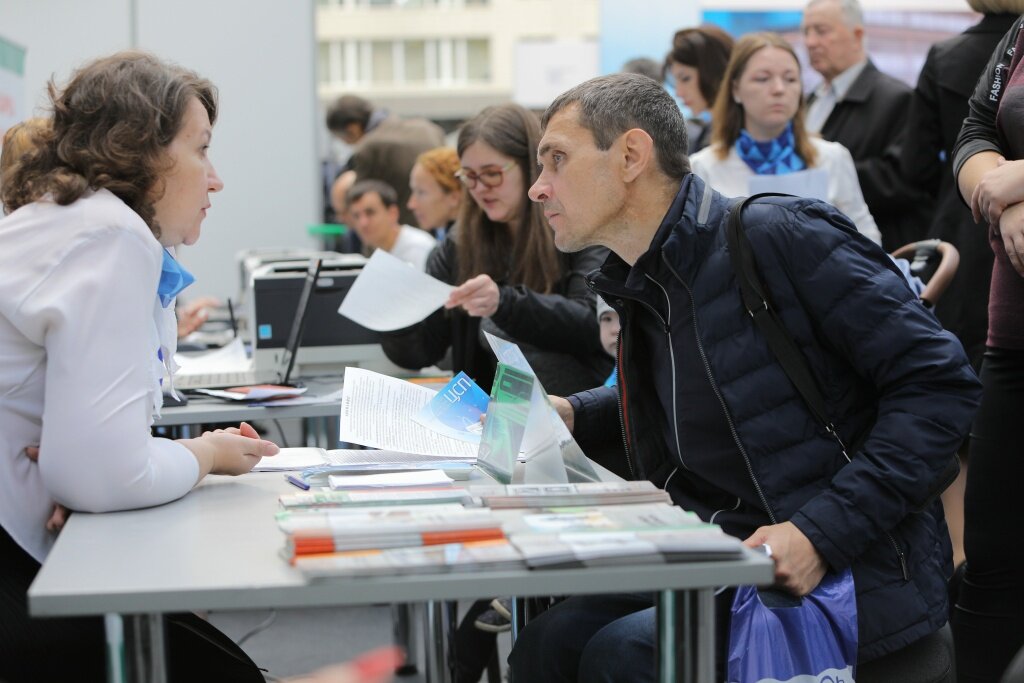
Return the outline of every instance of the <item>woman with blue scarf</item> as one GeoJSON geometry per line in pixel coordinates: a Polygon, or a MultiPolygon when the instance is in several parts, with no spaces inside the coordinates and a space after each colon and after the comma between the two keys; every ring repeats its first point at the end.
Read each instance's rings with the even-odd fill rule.
{"type": "MultiPolygon", "coordinates": [[[[2,201],[9,214],[0,220],[0,393],[0,649],[0,679],[7,681],[104,680],[105,674],[103,617],[36,619],[27,614],[27,590],[54,543],[66,509],[99,512],[154,506],[182,497],[207,474],[242,474],[279,449],[246,425],[177,441],[152,437],[150,427],[161,406],[163,377],[173,374],[177,331],[173,299],[193,278],[172,258],[175,247],[196,242],[213,194],[224,187],[207,155],[217,111],[216,91],[210,81],[144,53],[127,52],[94,61],[77,71],[63,89],[51,84],[52,119],[3,173],[2,201]]],[[[170,680],[264,681],[260,671],[236,644],[192,613],[166,615],[170,680]]]]}
{"type": "Polygon", "coordinates": [[[792,46],[779,35],[770,33],[754,33],[742,37],[735,45],[714,105],[712,145],[690,157],[692,170],[719,192],[728,196],[750,195],[749,180],[753,175],[780,175],[816,168],[823,169],[827,175],[827,200],[848,216],[860,232],[877,244],[881,244],[881,235],[864,201],[851,155],[845,147],[809,134],[805,129],[800,64],[792,46]]]}

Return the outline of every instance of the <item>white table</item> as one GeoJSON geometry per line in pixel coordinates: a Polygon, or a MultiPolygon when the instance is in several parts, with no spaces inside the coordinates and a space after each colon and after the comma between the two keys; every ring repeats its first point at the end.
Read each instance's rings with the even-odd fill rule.
{"type": "MultiPolygon", "coordinates": [[[[714,675],[714,615],[712,590],[715,586],[771,582],[772,561],[750,551],[743,560],[664,565],[646,565],[539,571],[520,570],[434,575],[337,579],[309,583],[278,554],[285,540],[275,521],[278,494],[294,492],[279,473],[253,473],[237,478],[210,476],[186,497],[161,507],[114,513],[72,515],[30,589],[28,606],[33,616],[126,614],[128,630],[137,635],[125,644],[139,680],[162,681],[163,652],[160,613],[194,610],[224,610],[410,602],[428,602],[428,625],[438,625],[437,601],[509,595],[561,595],[629,591],[658,591],[661,597],[659,667],[661,680],[712,683],[714,675]]],[[[428,660],[428,675],[444,676],[444,664],[428,660]]]]}

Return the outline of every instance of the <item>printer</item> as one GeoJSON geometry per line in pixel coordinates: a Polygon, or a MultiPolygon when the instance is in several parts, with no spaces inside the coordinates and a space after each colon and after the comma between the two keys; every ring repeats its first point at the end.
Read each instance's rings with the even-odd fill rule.
{"type": "MultiPolygon", "coordinates": [[[[340,372],[346,365],[357,365],[384,372],[399,370],[387,361],[380,346],[378,333],[362,326],[339,314],[338,309],[367,260],[360,254],[336,254],[324,260],[318,280],[315,284],[296,361],[304,374],[322,374],[340,372]]],[[[289,260],[261,264],[252,271],[247,307],[252,353],[256,367],[272,366],[286,345],[309,265],[309,259],[289,260]]]]}
{"type": "Polygon", "coordinates": [[[260,268],[269,264],[290,262],[297,266],[308,265],[313,258],[319,258],[325,261],[344,257],[341,253],[301,247],[257,247],[243,250],[238,252],[235,257],[239,270],[239,289],[235,299],[240,311],[248,304],[249,295],[254,274],[260,268]]]}

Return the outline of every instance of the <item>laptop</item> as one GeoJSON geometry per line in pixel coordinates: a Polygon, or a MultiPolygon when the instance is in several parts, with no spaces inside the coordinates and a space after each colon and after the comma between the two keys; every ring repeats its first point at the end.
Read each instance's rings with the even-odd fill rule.
{"type": "Polygon", "coordinates": [[[321,259],[313,259],[307,271],[305,283],[298,301],[287,342],[277,359],[277,367],[260,369],[252,367],[246,370],[176,375],[174,379],[174,388],[180,390],[226,388],[270,383],[285,386],[291,386],[290,382],[298,349],[300,345],[305,327],[313,292],[320,274],[323,263],[321,259]]]}

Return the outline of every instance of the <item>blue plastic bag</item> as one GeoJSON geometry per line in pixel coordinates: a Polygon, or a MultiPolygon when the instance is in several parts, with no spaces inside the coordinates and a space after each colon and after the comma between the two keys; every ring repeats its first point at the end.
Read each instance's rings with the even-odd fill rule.
{"type": "Polygon", "coordinates": [[[812,593],[801,599],[771,591],[758,592],[755,586],[742,586],[737,590],[732,609],[727,676],[728,683],[853,683],[858,646],[856,600],[852,574],[849,569],[837,574],[829,573],[812,593]]]}

